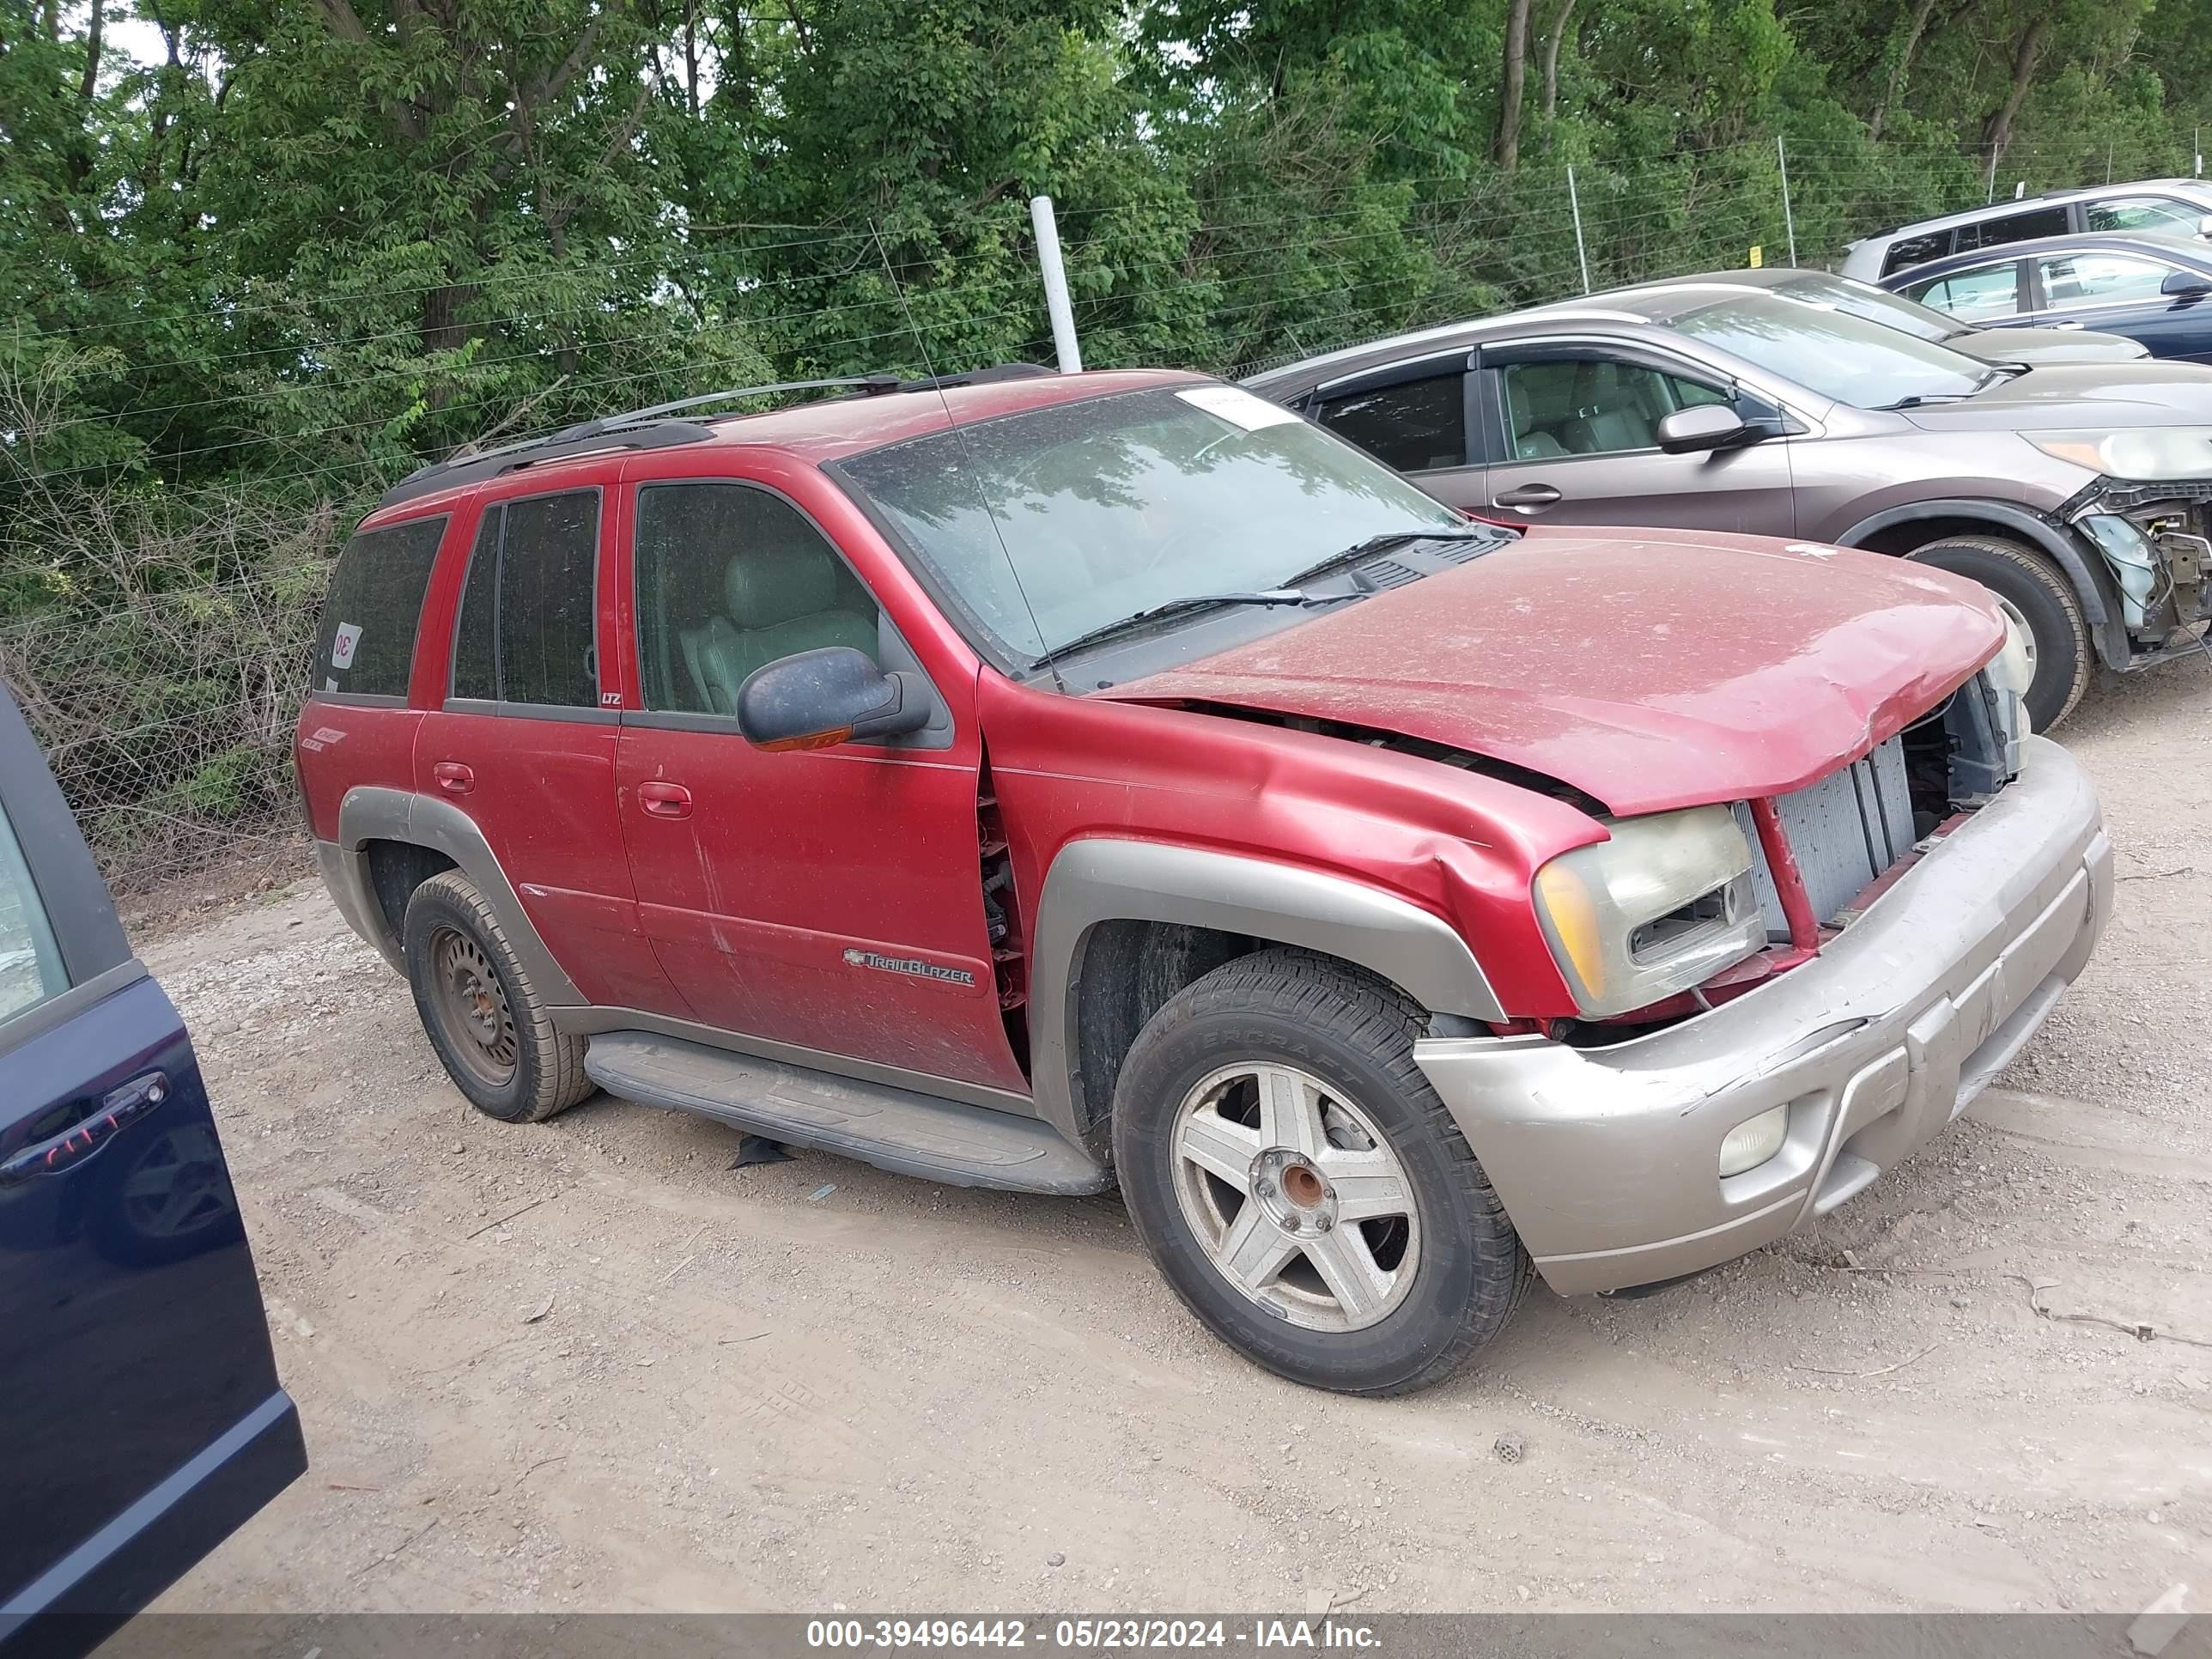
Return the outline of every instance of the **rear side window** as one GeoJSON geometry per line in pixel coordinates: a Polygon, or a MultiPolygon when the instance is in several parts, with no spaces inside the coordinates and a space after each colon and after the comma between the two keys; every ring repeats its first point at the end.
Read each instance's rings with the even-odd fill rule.
{"type": "Polygon", "coordinates": [[[2070,232],[2066,210],[2060,205],[1990,219],[1959,228],[1954,251],[1960,252],[2048,236],[2063,235],[2070,232]]]}
{"type": "Polygon", "coordinates": [[[1908,298],[1963,319],[1978,319],[2010,317],[2019,313],[2018,262],[2009,261],[2000,265],[1984,266],[1904,289],[1908,298]]]}
{"type": "Polygon", "coordinates": [[[1891,245],[1883,261],[1882,272],[1884,276],[1942,257],[1951,251],[1951,232],[1944,231],[1900,238],[1891,245]]]}
{"type": "Polygon", "coordinates": [[[1317,410],[1318,422],[1401,472],[1416,472],[1463,465],[1466,458],[1464,372],[1456,368],[1451,373],[1323,399],[1317,410]]]}
{"type": "Polygon", "coordinates": [[[6,813],[0,811],[0,1023],[67,989],[69,981],[52,928],[6,813]]]}
{"type": "Polygon", "coordinates": [[[312,690],[317,692],[404,697],[423,599],[447,518],[441,515],[356,533],[342,553],[328,589],[320,620],[312,690]]]}
{"type": "Polygon", "coordinates": [[[594,489],[494,505],[488,508],[473,549],[457,629],[452,696],[514,704],[586,708],[597,706],[596,586],[599,497],[594,489]]]}

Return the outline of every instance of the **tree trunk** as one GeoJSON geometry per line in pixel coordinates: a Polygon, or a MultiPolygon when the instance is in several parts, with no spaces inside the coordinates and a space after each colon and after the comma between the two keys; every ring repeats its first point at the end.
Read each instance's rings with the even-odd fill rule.
{"type": "Polygon", "coordinates": [[[2013,65],[2011,86],[2003,104],[1985,122],[1983,131],[1983,147],[1993,163],[2000,159],[2009,140],[2013,121],[2030,89],[2050,21],[2049,12],[2041,10],[2028,22],[2019,40],[2013,65]]]}
{"type": "Polygon", "coordinates": [[[1547,128],[1556,117],[1559,59],[1564,35],[1576,8],[1577,0],[1563,0],[1548,32],[1544,54],[1542,78],[1542,118],[1547,128]]]}
{"type": "Polygon", "coordinates": [[[1887,114],[1903,94],[1918,46],[1923,37],[1937,0],[1914,0],[1907,19],[1906,32],[1898,59],[1892,68],[1883,94],[1869,118],[1869,141],[1879,142],[1887,114]]]}
{"type": "Polygon", "coordinates": [[[1528,20],[1531,0],[1510,0],[1504,48],[1503,74],[1498,123],[1492,158],[1501,169],[1510,172],[1517,164],[1523,97],[1528,20]]]}

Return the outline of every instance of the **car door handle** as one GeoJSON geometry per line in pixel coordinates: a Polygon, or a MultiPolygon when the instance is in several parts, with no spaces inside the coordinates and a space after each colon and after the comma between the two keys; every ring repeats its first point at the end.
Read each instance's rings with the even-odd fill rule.
{"type": "Polygon", "coordinates": [[[107,1093],[86,1116],[61,1132],[0,1162],[0,1188],[14,1185],[40,1175],[62,1171],[83,1162],[131,1122],[149,1114],[169,1097],[170,1083],[164,1073],[157,1071],[144,1074],[107,1093]]]}
{"type": "Polygon", "coordinates": [[[2069,330],[2080,330],[2085,328],[2085,324],[2080,320],[2061,320],[2051,325],[2054,328],[2069,330]]]}
{"type": "Polygon", "coordinates": [[[689,818],[692,810],[692,797],[688,789],[679,785],[659,781],[647,781],[638,785],[637,794],[644,811],[649,815],[669,819],[689,818]]]}
{"type": "Polygon", "coordinates": [[[1506,490],[1493,496],[1493,505],[1504,507],[1533,507],[1550,505],[1562,500],[1562,492],[1555,487],[1542,483],[1530,483],[1506,490]]]}
{"type": "Polygon", "coordinates": [[[473,789],[475,782],[473,769],[463,763],[441,761],[433,766],[433,777],[441,789],[451,794],[465,794],[473,789]]]}

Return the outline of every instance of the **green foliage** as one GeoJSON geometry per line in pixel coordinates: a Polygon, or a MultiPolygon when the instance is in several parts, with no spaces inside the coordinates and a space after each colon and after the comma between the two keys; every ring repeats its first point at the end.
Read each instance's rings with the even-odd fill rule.
{"type": "Polygon", "coordinates": [[[283,811],[284,736],[323,571],[343,524],[393,477],[458,447],[730,384],[890,368],[914,372],[1050,355],[1026,202],[1054,196],[1085,356],[1094,367],[1168,361],[1231,372],[1395,329],[1565,295],[1594,284],[1785,256],[1782,139],[1801,257],[1831,259],[1850,238],[1997,192],[2191,170],[2196,128],[2212,106],[2212,0],[1532,0],[1516,167],[1495,167],[1511,0],[0,0],[0,659],[118,859],[283,811]],[[1567,207],[1569,167],[1582,204],[1582,244],[1567,207]]]}

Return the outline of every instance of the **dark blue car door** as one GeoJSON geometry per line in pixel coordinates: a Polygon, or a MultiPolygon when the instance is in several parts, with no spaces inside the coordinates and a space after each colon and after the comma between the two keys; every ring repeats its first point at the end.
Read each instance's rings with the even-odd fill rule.
{"type": "Polygon", "coordinates": [[[14,702],[0,690],[0,1655],[82,1653],[179,1576],[306,1468],[298,1416],[277,1379],[255,1274],[198,1062],[177,1010],[134,957],[101,879],[14,702]]]}
{"type": "Polygon", "coordinates": [[[2140,342],[2154,359],[2212,362],[2212,304],[2207,303],[2212,276],[2191,265],[2132,248],[2109,250],[2078,250],[2040,256],[2029,262],[2036,313],[2022,316],[2021,322],[2047,326],[2080,326],[2126,337],[2140,342]],[[2170,295],[2163,291],[2163,283],[2178,270],[2203,282],[2203,287],[2192,293],[2170,295]]]}

